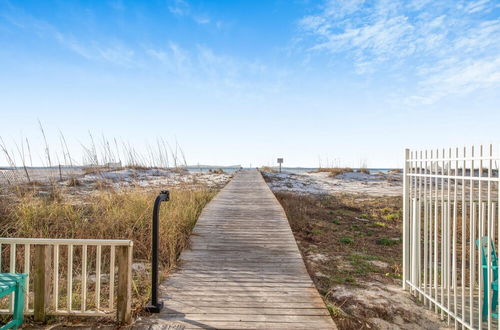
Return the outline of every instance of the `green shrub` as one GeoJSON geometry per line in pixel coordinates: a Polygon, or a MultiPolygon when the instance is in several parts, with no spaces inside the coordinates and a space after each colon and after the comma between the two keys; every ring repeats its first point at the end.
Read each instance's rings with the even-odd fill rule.
{"type": "Polygon", "coordinates": [[[323,231],[322,230],[318,228],[315,228],[311,230],[311,233],[315,235],[319,235],[323,233],[323,231]]]}
{"type": "Polygon", "coordinates": [[[391,246],[399,244],[401,241],[401,239],[382,238],[381,238],[376,241],[377,244],[385,246],[391,246]]]}
{"type": "Polygon", "coordinates": [[[389,221],[396,220],[400,220],[402,216],[401,215],[401,211],[396,211],[398,212],[390,213],[388,214],[383,216],[384,219],[389,221]]]}
{"type": "Polygon", "coordinates": [[[354,241],[355,240],[351,237],[345,236],[340,239],[340,242],[344,244],[352,244],[354,241]]]}

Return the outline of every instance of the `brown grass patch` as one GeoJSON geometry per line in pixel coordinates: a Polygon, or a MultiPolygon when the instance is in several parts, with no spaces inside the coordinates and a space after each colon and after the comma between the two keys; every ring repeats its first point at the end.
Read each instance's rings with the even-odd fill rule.
{"type": "Polygon", "coordinates": [[[346,167],[344,168],[337,167],[333,167],[335,168],[319,168],[316,170],[314,171],[319,173],[322,172],[328,172],[330,177],[334,177],[341,174],[346,173],[353,172],[353,170],[354,169],[346,167]]]}
{"type": "MultiPolygon", "coordinates": [[[[151,220],[152,209],[157,193],[137,188],[127,190],[118,191],[112,190],[99,190],[92,194],[79,196],[77,200],[71,201],[60,196],[56,198],[34,194],[17,197],[5,197],[0,207],[0,212],[3,216],[0,220],[0,237],[21,237],[68,238],[83,239],[87,238],[110,239],[132,239],[135,245],[134,258],[149,260],[151,220]]],[[[160,258],[163,264],[168,266],[173,265],[179,252],[186,244],[189,235],[202,209],[214,195],[216,191],[201,189],[199,190],[171,190],[171,201],[162,204],[161,211],[161,228],[162,242],[160,258]]]]}
{"type": "MultiPolygon", "coordinates": [[[[97,190],[87,195],[69,196],[61,193],[55,198],[46,194],[39,194],[35,191],[29,194],[1,196],[0,201],[0,237],[8,237],[96,239],[129,239],[134,241],[134,262],[149,263],[151,248],[151,222],[153,204],[158,192],[149,191],[142,188],[132,188],[127,190],[97,190]]],[[[176,265],[179,254],[188,243],[189,236],[203,208],[215,196],[216,191],[204,189],[192,190],[174,190],[170,191],[171,200],[162,204],[160,212],[160,260],[164,276],[170,268],[176,265]]],[[[133,297],[133,308],[136,313],[140,313],[144,304],[149,297],[149,270],[134,272],[133,297]]],[[[3,269],[8,269],[7,258],[3,258],[3,269]]],[[[89,265],[96,261],[91,259],[95,254],[89,253],[89,265]]],[[[65,264],[61,262],[60,269],[64,272],[65,264]]],[[[75,255],[75,263],[80,262],[75,255]]],[[[8,252],[4,249],[4,255],[8,252]]]]}
{"type": "Polygon", "coordinates": [[[263,166],[259,168],[260,172],[266,172],[273,173],[277,173],[277,170],[275,168],[268,166],[263,166]]]}
{"type": "MultiPolygon", "coordinates": [[[[334,288],[339,285],[358,287],[364,282],[373,280],[394,283],[401,275],[401,243],[399,239],[401,235],[401,197],[363,197],[356,195],[314,196],[306,196],[289,193],[275,193],[286,213],[310,274],[328,306],[334,320],[341,329],[361,329],[373,327],[365,320],[357,315],[351,315],[346,308],[349,302],[336,300],[332,293],[334,288]],[[387,265],[387,267],[380,267],[376,265],[387,265]]],[[[377,315],[382,318],[386,317],[379,312],[370,310],[365,315],[377,315]]]]}
{"type": "Polygon", "coordinates": [[[369,169],[365,168],[361,168],[357,169],[358,174],[359,173],[361,173],[365,174],[370,175],[370,173],[369,169]]]}
{"type": "Polygon", "coordinates": [[[209,169],[209,171],[208,172],[212,174],[225,174],[225,171],[221,168],[217,169],[209,169]]]}

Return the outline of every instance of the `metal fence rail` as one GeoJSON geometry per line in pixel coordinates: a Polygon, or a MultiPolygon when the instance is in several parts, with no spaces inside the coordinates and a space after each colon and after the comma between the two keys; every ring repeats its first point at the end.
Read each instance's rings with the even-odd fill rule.
{"type": "MultiPolygon", "coordinates": [[[[29,314],[34,314],[36,319],[44,319],[46,315],[72,315],[101,316],[110,315],[116,311],[120,322],[127,322],[130,317],[130,295],[132,254],[133,242],[129,240],[65,239],[18,238],[0,238],[0,272],[21,273],[27,273],[25,312],[29,314]]],[[[10,302],[5,308],[0,309],[0,313],[9,313],[13,309],[10,302]]]]}
{"type": "Polygon", "coordinates": [[[500,214],[498,203],[500,184],[499,169],[500,155],[491,145],[486,148],[479,147],[416,151],[405,150],[403,213],[404,211],[403,236],[403,288],[408,289],[428,307],[441,315],[442,319],[454,324],[456,328],[479,329],[498,329],[499,325],[497,313],[493,308],[499,298],[498,287],[493,285],[497,271],[495,256],[499,248],[500,214]],[[480,242],[485,242],[482,249],[480,242]]]}

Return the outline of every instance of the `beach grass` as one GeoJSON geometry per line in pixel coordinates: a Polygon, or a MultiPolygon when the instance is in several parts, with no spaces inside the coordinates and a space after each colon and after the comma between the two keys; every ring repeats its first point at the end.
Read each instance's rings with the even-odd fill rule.
{"type": "MultiPolygon", "coordinates": [[[[140,269],[133,272],[133,296],[132,307],[135,315],[142,313],[143,307],[149,298],[150,286],[151,228],[153,204],[158,192],[140,187],[116,190],[112,189],[96,190],[90,194],[71,195],[57,190],[53,193],[43,193],[35,189],[25,191],[21,194],[7,194],[0,198],[0,237],[55,238],[90,239],[131,239],[134,243],[133,262],[142,265],[140,269]]],[[[170,189],[170,201],[162,203],[160,211],[160,236],[159,259],[161,266],[161,278],[165,278],[171,268],[175,266],[180,253],[188,244],[190,234],[205,205],[210,201],[217,191],[213,189],[200,188],[194,189],[170,189]]],[[[7,249],[4,245],[2,269],[7,269],[7,249]]],[[[75,250],[75,269],[81,269],[79,253],[75,250]]],[[[88,265],[95,264],[95,254],[89,252],[88,265]]],[[[109,257],[107,261],[103,259],[103,269],[109,269],[109,257]]],[[[61,272],[65,271],[67,263],[61,262],[59,267],[61,272]]],[[[66,260],[62,257],[66,250],[61,250],[61,260],[66,260]]],[[[73,296],[78,297],[77,285],[73,296]]],[[[104,283],[101,290],[109,290],[104,283]]],[[[17,260],[17,264],[22,265],[22,260],[17,260]]]]}
{"type": "Polygon", "coordinates": [[[355,172],[354,171],[352,168],[346,167],[330,167],[326,168],[319,168],[314,171],[318,173],[325,172],[329,174],[327,175],[331,177],[335,177],[338,175],[351,172],[355,172]]]}
{"type": "Polygon", "coordinates": [[[259,168],[260,172],[276,173],[278,172],[275,168],[268,166],[263,166],[259,168]]]}
{"type": "Polygon", "coordinates": [[[354,194],[320,195],[308,195],[277,191],[276,196],[286,212],[293,233],[306,263],[307,268],[318,290],[323,297],[334,320],[340,329],[363,329],[374,328],[370,322],[369,317],[384,317],[384,309],[368,308],[351,297],[342,295],[342,293],[357,289],[366,290],[368,298],[371,293],[370,284],[377,283],[399,286],[398,280],[401,276],[401,232],[402,220],[400,216],[402,202],[401,197],[373,196],[354,194]]]}
{"type": "MultiPolygon", "coordinates": [[[[19,195],[2,198],[0,205],[0,236],[5,237],[58,238],[93,239],[130,239],[134,241],[134,258],[149,260],[151,239],[151,221],[153,205],[157,192],[135,187],[130,189],[114,190],[97,190],[93,193],[87,195],[69,196],[62,194],[39,194],[35,191],[19,195]]],[[[175,261],[180,251],[186,246],[189,235],[197,219],[203,208],[215,194],[215,190],[201,189],[189,190],[175,189],[170,192],[171,200],[162,204],[160,215],[160,231],[161,235],[160,260],[165,267],[175,265],[175,261]]]]}

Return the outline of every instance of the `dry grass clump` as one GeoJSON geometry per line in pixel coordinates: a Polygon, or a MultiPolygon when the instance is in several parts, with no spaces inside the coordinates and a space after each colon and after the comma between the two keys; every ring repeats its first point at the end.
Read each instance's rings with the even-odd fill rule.
{"type": "Polygon", "coordinates": [[[183,174],[189,173],[188,169],[187,169],[183,167],[177,167],[175,168],[171,168],[168,170],[174,173],[183,174]]]}
{"type": "Polygon", "coordinates": [[[305,258],[306,266],[320,293],[325,300],[335,322],[342,329],[361,329],[376,328],[370,321],[370,317],[389,319],[385,309],[373,309],[357,303],[355,299],[347,298],[335,292],[343,292],[337,288],[359,288],[371,282],[399,285],[397,280],[401,275],[401,230],[402,222],[401,197],[376,197],[353,195],[301,195],[290,193],[275,193],[286,213],[291,227],[300,249],[305,258]]]}
{"type": "MultiPolygon", "coordinates": [[[[111,190],[100,190],[88,195],[78,196],[78,200],[70,201],[61,197],[55,198],[50,195],[40,195],[35,192],[15,197],[3,198],[0,207],[0,237],[11,237],[97,239],[130,239],[134,241],[134,260],[149,260],[150,256],[151,223],[152,209],[157,192],[146,191],[136,188],[128,190],[117,191],[111,190]]],[[[202,209],[211,199],[215,194],[213,190],[171,190],[171,200],[162,204],[161,209],[161,236],[160,259],[163,265],[168,267],[174,265],[181,250],[186,246],[189,235],[202,209]]]]}
{"type": "Polygon", "coordinates": [[[74,187],[81,186],[81,182],[76,178],[73,177],[68,180],[67,186],[72,187],[74,187]]]}
{"type": "Polygon", "coordinates": [[[82,167],[82,172],[83,170],[84,175],[94,174],[98,174],[106,170],[105,168],[99,167],[82,167]]]}
{"type": "Polygon", "coordinates": [[[346,168],[334,167],[332,168],[319,168],[315,171],[318,172],[325,172],[329,173],[329,177],[334,177],[341,174],[350,172],[354,172],[352,168],[344,167],[346,168]]]}
{"type": "MultiPolygon", "coordinates": [[[[83,171],[84,174],[97,174],[102,172],[124,168],[139,169],[162,168],[182,169],[188,166],[185,155],[177,140],[173,146],[162,138],[157,138],[156,143],[152,145],[147,142],[145,148],[137,149],[127,141],[107,138],[103,135],[98,137],[89,132],[89,142],[81,144],[82,150],[82,163],[77,162],[75,155],[70,153],[65,136],[59,131],[59,146],[49,145],[47,136],[41,122],[38,120],[41,136],[38,140],[42,143],[44,153],[40,163],[47,170],[51,170],[46,181],[50,182],[61,181],[65,178],[72,177],[75,172],[83,171]]],[[[34,167],[30,141],[22,137],[20,141],[13,141],[9,144],[0,137],[0,154],[8,164],[9,172],[0,171],[0,183],[5,182],[9,185],[15,185],[26,182],[31,183],[39,170],[34,167]]]]}
{"type": "Polygon", "coordinates": [[[263,166],[259,168],[260,172],[266,172],[273,173],[277,173],[277,170],[275,168],[268,166],[263,166]]]}
{"type": "Polygon", "coordinates": [[[127,169],[138,170],[145,170],[152,169],[152,167],[143,166],[139,165],[131,165],[129,166],[123,167],[127,169]]]}
{"type": "Polygon", "coordinates": [[[356,171],[359,173],[361,173],[365,174],[370,175],[370,170],[366,168],[360,168],[356,171]]]}
{"type": "Polygon", "coordinates": [[[225,174],[224,170],[221,168],[217,169],[209,169],[209,173],[214,174],[225,174]]]}
{"type": "MultiPolygon", "coordinates": [[[[149,298],[150,292],[151,226],[153,204],[158,192],[136,187],[125,190],[95,190],[92,194],[76,195],[66,194],[52,185],[53,190],[43,191],[34,188],[23,190],[22,194],[5,194],[0,196],[0,237],[59,238],[88,239],[129,239],[134,242],[133,261],[140,267],[133,272],[133,293],[132,308],[134,316],[143,312],[143,307],[149,298]]],[[[170,269],[176,265],[179,254],[187,246],[190,234],[203,208],[216,194],[217,190],[201,189],[192,190],[182,189],[172,189],[170,193],[170,201],[162,203],[160,210],[160,239],[159,256],[162,272],[159,276],[164,277],[170,269]]],[[[81,301],[81,292],[78,279],[82,268],[81,247],[76,246],[73,259],[75,276],[74,280],[73,305],[77,309],[81,301]]],[[[95,269],[95,248],[89,246],[88,263],[89,276],[92,275],[91,269],[95,269]]],[[[103,249],[102,269],[105,273],[109,266],[109,250],[103,249]]],[[[60,261],[59,270],[63,275],[60,281],[61,289],[65,286],[66,263],[60,261]]],[[[4,247],[0,253],[4,255],[2,269],[8,269],[8,251],[4,247]]],[[[106,299],[109,289],[107,283],[103,282],[101,288],[102,299],[106,299]]],[[[95,283],[89,283],[88,301],[93,301],[92,294],[95,283]]],[[[60,251],[61,260],[65,260],[66,251],[63,247],[60,251]]],[[[60,307],[65,305],[64,291],[60,298],[60,307]]],[[[20,256],[19,252],[17,265],[22,265],[20,256]]]]}

